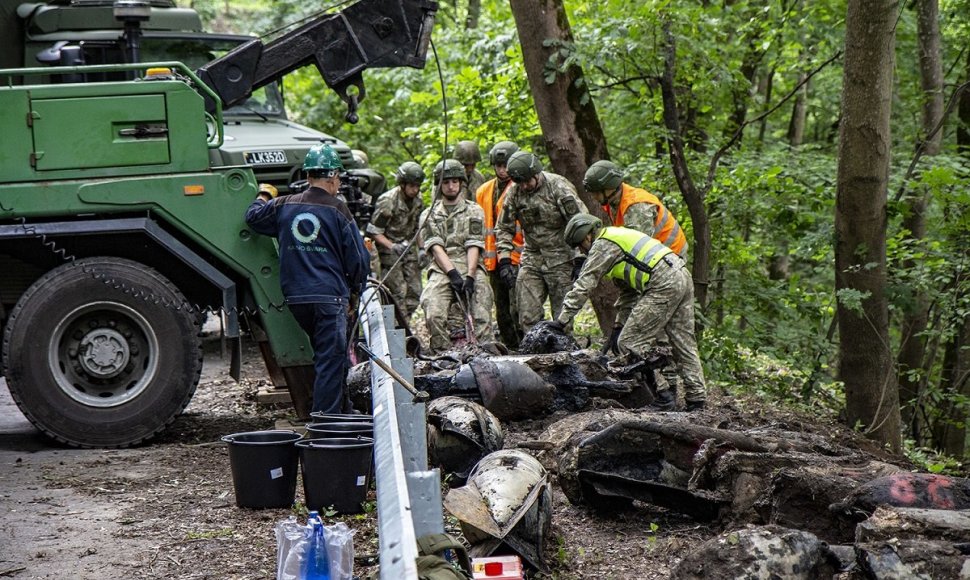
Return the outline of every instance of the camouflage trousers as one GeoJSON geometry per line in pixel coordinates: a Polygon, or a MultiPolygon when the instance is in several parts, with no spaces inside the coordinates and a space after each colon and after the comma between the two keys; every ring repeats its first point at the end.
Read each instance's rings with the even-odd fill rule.
{"type": "Polygon", "coordinates": [[[421,275],[416,257],[402,259],[397,266],[390,269],[398,257],[389,255],[381,255],[381,263],[382,281],[388,291],[403,311],[404,318],[409,321],[411,316],[417,308],[421,294],[421,275]]]}
{"type": "MultiPolygon", "coordinates": [[[[687,268],[669,266],[666,261],[661,261],[652,273],[646,290],[633,309],[618,339],[618,343],[621,353],[630,353],[644,358],[664,333],[671,346],[674,361],[678,366],[680,375],[683,380],[685,401],[706,401],[706,387],[694,331],[693,284],[687,268]]],[[[665,380],[658,387],[661,391],[669,387],[665,380]]]]}
{"type": "MultiPolygon", "coordinates": [[[[421,305],[425,312],[425,320],[430,336],[430,346],[433,352],[446,351],[452,347],[451,330],[449,323],[449,311],[458,300],[450,285],[448,276],[437,272],[431,271],[428,277],[428,281],[421,295],[421,305]]],[[[492,294],[486,275],[482,269],[477,269],[475,291],[472,298],[471,312],[476,340],[480,342],[492,341],[492,326],[491,322],[492,294]]],[[[464,324],[463,317],[460,324],[464,324]]]]}
{"type": "Polygon", "coordinates": [[[553,321],[559,314],[566,294],[572,286],[572,274],[573,266],[569,261],[558,266],[543,269],[537,265],[526,264],[520,267],[515,285],[515,298],[519,314],[519,322],[523,333],[526,333],[538,322],[544,319],[544,305],[547,298],[549,299],[553,321]]]}

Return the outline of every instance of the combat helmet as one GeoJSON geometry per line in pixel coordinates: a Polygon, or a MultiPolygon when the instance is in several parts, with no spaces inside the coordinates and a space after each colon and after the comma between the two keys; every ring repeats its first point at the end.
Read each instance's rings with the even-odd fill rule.
{"type": "Polygon", "coordinates": [[[482,158],[480,149],[478,143],[475,141],[465,140],[457,143],[454,150],[454,158],[464,165],[476,164],[481,161],[482,158]]]}
{"type": "Polygon", "coordinates": [[[505,165],[512,154],[519,150],[519,147],[514,142],[508,141],[501,141],[494,145],[489,152],[489,164],[493,166],[498,165],[505,165]]]}
{"type": "Polygon", "coordinates": [[[419,164],[413,161],[406,161],[400,165],[398,169],[395,171],[394,176],[398,184],[406,184],[406,183],[419,185],[425,180],[425,173],[419,164]]]}
{"type": "Polygon", "coordinates": [[[442,179],[459,179],[462,181],[467,181],[467,177],[465,173],[464,166],[456,159],[447,159],[438,163],[433,170],[433,175],[435,184],[439,184],[442,179]]]}
{"type": "Polygon", "coordinates": [[[507,166],[507,170],[511,179],[518,184],[527,181],[541,172],[543,168],[542,164],[536,156],[529,152],[519,150],[511,154],[508,159],[507,166]]]}
{"type": "Polygon", "coordinates": [[[614,191],[620,186],[623,176],[622,170],[614,163],[608,160],[601,160],[592,164],[585,173],[583,184],[585,189],[591,192],[614,191]]]}
{"type": "Polygon", "coordinates": [[[565,227],[564,234],[564,240],[569,246],[574,247],[578,246],[589,234],[598,231],[602,226],[602,222],[600,218],[586,213],[579,213],[570,218],[565,227]]]}

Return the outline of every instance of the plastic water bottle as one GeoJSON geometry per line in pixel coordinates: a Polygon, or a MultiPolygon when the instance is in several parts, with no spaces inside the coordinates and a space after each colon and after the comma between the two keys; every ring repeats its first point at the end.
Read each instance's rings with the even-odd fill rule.
{"type": "Polygon", "coordinates": [[[330,580],[330,565],[326,537],[322,520],[317,511],[311,511],[308,515],[307,524],[311,534],[304,571],[302,578],[306,580],[330,580]]]}

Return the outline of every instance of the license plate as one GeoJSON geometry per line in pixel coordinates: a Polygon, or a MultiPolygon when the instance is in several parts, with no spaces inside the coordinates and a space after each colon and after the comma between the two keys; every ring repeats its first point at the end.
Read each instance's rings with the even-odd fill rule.
{"type": "Polygon", "coordinates": [[[283,165],[287,164],[286,153],[282,150],[268,150],[266,151],[245,152],[244,155],[245,162],[250,165],[283,165]]]}

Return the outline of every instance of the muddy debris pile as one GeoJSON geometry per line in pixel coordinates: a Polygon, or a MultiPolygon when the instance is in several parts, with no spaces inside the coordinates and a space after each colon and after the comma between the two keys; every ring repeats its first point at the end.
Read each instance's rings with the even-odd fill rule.
{"type": "Polygon", "coordinates": [[[970,568],[970,480],[939,475],[912,473],[854,448],[843,446],[822,435],[771,428],[732,430],[698,424],[695,415],[604,410],[571,415],[549,426],[542,437],[545,449],[538,457],[554,472],[565,495],[574,504],[587,505],[605,514],[630,508],[635,501],[651,503],[733,531],[700,547],[676,569],[675,578],[769,577],[820,578],[831,570],[855,573],[857,578],[963,577],[951,572],[970,568]]]}
{"type": "MultiPolygon", "coordinates": [[[[845,444],[830,435],[781,424],[752,426],[716,407],[696,414],[650,411],[655,373],[668,363],[669,351],[659,349],[645,360],[610,359],[591,349],[580,350],[571,338],[545,325],[538,325],[522,344],[531,354],[500,355],[471,345],[441,358],[419,360],[414,367],[414,387],[429,393],[428,438],[430,463],[440,469],[450,489],[443,505],[458,520],[475,556],[516,553],[533,569],[546,570],[543,553],[551,518],[551,485],[558,485],[568,501],[610,517],[645,503],[687,516],[724,533],[697,548],[674,569],[672,577],[684,579],[736,577],[818,578],[846,572],[849,578],[958,577],[970,568],[970,482],[964,479],[908,472],[906,463],[862,446],[845,444]],[[509,422],[555,418],[537,439],[516,442],[519,449],[502,449],[509,422]]],[[[351,390],[359,400],[369,400],[369,367],[351,373],[351,390]]]]}

